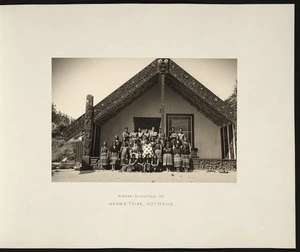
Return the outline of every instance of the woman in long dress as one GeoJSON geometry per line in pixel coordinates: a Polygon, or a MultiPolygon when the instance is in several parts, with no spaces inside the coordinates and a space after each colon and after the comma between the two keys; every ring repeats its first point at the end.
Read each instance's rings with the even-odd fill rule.
{"type": "Polygon", "coordinates": [[[109,150],[107,146],[107,142],[105,141],[104,140],[103,145],[100,150],[100,156],[99,165],[101,170],[106,169],[108,164],[109,150]]]}
{"type": "Polygon", "coordinates": [[[179,172],[181,168],[181,149],[178,144],[177,142],[174,149],[173,148],[174,162],[174,169],[175,167],[178,172],[179,172]]]}
{"type": "Polygon", "coordinates": [[[169,142],[168,143],[167,141],[166,146],[163,151],[164,151],[163,158],[163,166],[165,167],[166,171],[168,171],[169,172],[171,167],[172,167],[173,164],[172,149],[169,142]]]}
{"type": "Polygon", "coordinates": [[[188,172],[189,166],[190,168],[190,151],[189,147],[187,143],[183,143],[181,151],[182,168],[183,168],[185,172],[188,172]]]}
{"type": "Polygon", "coordinates": [[[123,142],[122,146],[120,150],[120,161],[121,167],[125,165],[128,165],[129,155],[129,151],[128,144],[127,142],[123,142]]]}
{"type": "Polygon", "coordinates": [[[110,163],[112,167],[112,171],[116,170],[115,169],[116,164],[119,157],[119,150],[117,146],[115,141],[114,141],[112,146],[110,150],[110,163]]]}
{"type": "Polygon", "coordinates": [[[159,139],[156,139],[156,141],[153,148],[154,152],[154,155],[156,156],[156,160],[158,167],[159,165],[162,161],[162,147],[161,143],[159,139]]]}

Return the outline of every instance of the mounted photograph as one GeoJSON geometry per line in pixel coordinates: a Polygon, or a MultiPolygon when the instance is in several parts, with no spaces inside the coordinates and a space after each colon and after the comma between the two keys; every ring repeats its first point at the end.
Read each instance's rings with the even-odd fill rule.
{"type": "Polygon", "coordinates": [[[237,178],[237,59],[197,59],[165,58],[140,59],[92,58],[52,58],[52,182],[59,182],[184,182],[216,182],[235,183],[237,178]]]}

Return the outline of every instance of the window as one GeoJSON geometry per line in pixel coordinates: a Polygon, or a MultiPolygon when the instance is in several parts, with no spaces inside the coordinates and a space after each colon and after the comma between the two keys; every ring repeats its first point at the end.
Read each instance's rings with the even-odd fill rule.
{"type": "Polygon", "coordinates": [[[188,141],[190,142],[192,147],[194,147],[194,115],[192,114],[167,114],[167,135],[169,136],[172,130],[171,130],[173,126],[175,128],[175,132],[178,133],[180,128],[182,128],[184,134],[188,137],[188,141]]]}

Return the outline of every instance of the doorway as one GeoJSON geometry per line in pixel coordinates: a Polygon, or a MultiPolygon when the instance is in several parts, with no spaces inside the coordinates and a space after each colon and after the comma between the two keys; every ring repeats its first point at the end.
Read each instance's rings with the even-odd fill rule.
{"type": "Polygon", "coordinates": [[[153,126],[154,128],[155,126],[155,130],[157,133],[160,126],[160,124],[161,118],[153,117],[135,117],[133,118],[134,122],[134,126],[136,131],[139,129],[137,128],[141,128],[141,130],[147,130],[145,129],[151,130],[153,126]]]}

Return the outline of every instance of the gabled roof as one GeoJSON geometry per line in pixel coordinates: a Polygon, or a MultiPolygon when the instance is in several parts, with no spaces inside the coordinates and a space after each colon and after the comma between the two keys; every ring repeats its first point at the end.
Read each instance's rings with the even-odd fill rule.
{"type": "MultiPolygon", "coordinates": [[[[189,74],[170,59],[168,59],[168,68],[165,72],[165,83],[173,90],[184,98],[188,102],[218,126],[221,126],[225,124],[235,123],[236,120],[231,107],[189,74]]],[[[147,91],[159,81],[159,66],[161,59],[156,59],[142,70],[125,83],[99,103],[94,106],[94,119],[95,123],[102,125],[135,100],[147,91]]],[[[64,138],[69,139],[82,131],[84,127],[84,119],[85,113],[64,130],[64,138]]]]}

